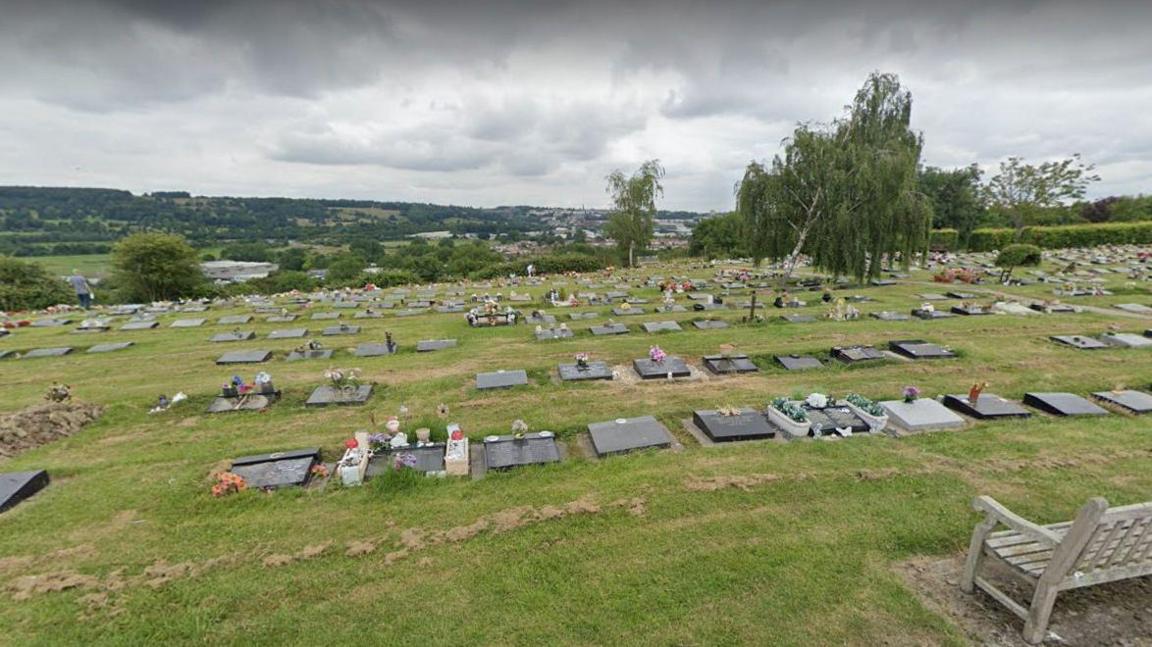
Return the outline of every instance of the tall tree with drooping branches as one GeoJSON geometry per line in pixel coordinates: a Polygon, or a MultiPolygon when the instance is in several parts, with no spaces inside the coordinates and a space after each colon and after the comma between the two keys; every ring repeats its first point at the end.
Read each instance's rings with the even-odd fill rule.
{"type": "Polygon", "coordinates": [[[617,169],[607,176],[607,191],[611,196],[614,207],[605,230],[606,235],[615,241],[621,252],[626,254],[628,267],[634,267],[636,251],[645,249],[654,235],[657,198],[663,195],[662,179],[666,172],[657,159],[644,162],[629,178],[617,169]]]}

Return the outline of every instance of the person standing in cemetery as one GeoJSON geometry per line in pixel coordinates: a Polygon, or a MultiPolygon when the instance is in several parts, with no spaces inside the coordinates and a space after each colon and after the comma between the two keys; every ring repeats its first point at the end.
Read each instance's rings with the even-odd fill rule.
{"type": "Polygon", "coordinates": [[[73,269],[72,274],[67,280],[74,289],[81,307],[86,310],[91,307],[93,297],[93,293],[90,285],[86,278],[80,274],[77,269],[73,269]]]}

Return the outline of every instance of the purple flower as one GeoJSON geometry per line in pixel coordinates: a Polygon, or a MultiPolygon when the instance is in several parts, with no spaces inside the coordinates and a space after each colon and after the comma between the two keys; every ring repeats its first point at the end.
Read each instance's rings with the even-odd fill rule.
{"type": "Polygon", "coordinates": [[[917,387],[909,385],[903,388],[903,397],[906,402],[912,402],[920,396],[920,391],[917,387]]]}

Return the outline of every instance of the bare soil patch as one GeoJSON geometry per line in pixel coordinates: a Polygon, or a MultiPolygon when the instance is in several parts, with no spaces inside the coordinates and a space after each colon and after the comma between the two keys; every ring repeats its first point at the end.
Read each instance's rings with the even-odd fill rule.
{"type": "Polygon", "coordinates": [[[17,412],[0,417],[0,458],[9,458],[20,453],[77,433],[86,425],[99,417],[103,410],[99,405],[75,401],[61,403],[47,402],[31,406],[17,412]]]}

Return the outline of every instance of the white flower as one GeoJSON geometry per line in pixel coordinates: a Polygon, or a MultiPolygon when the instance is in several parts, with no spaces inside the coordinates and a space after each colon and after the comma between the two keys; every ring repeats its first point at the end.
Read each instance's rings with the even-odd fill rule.
{"type": "Polygon", "coordinates": [[[818,409],[826,407],[828,403],[828,398],[826,395],[818,393],[812,393],[806,398],[806,402],[810,407],[818,409]]]}

